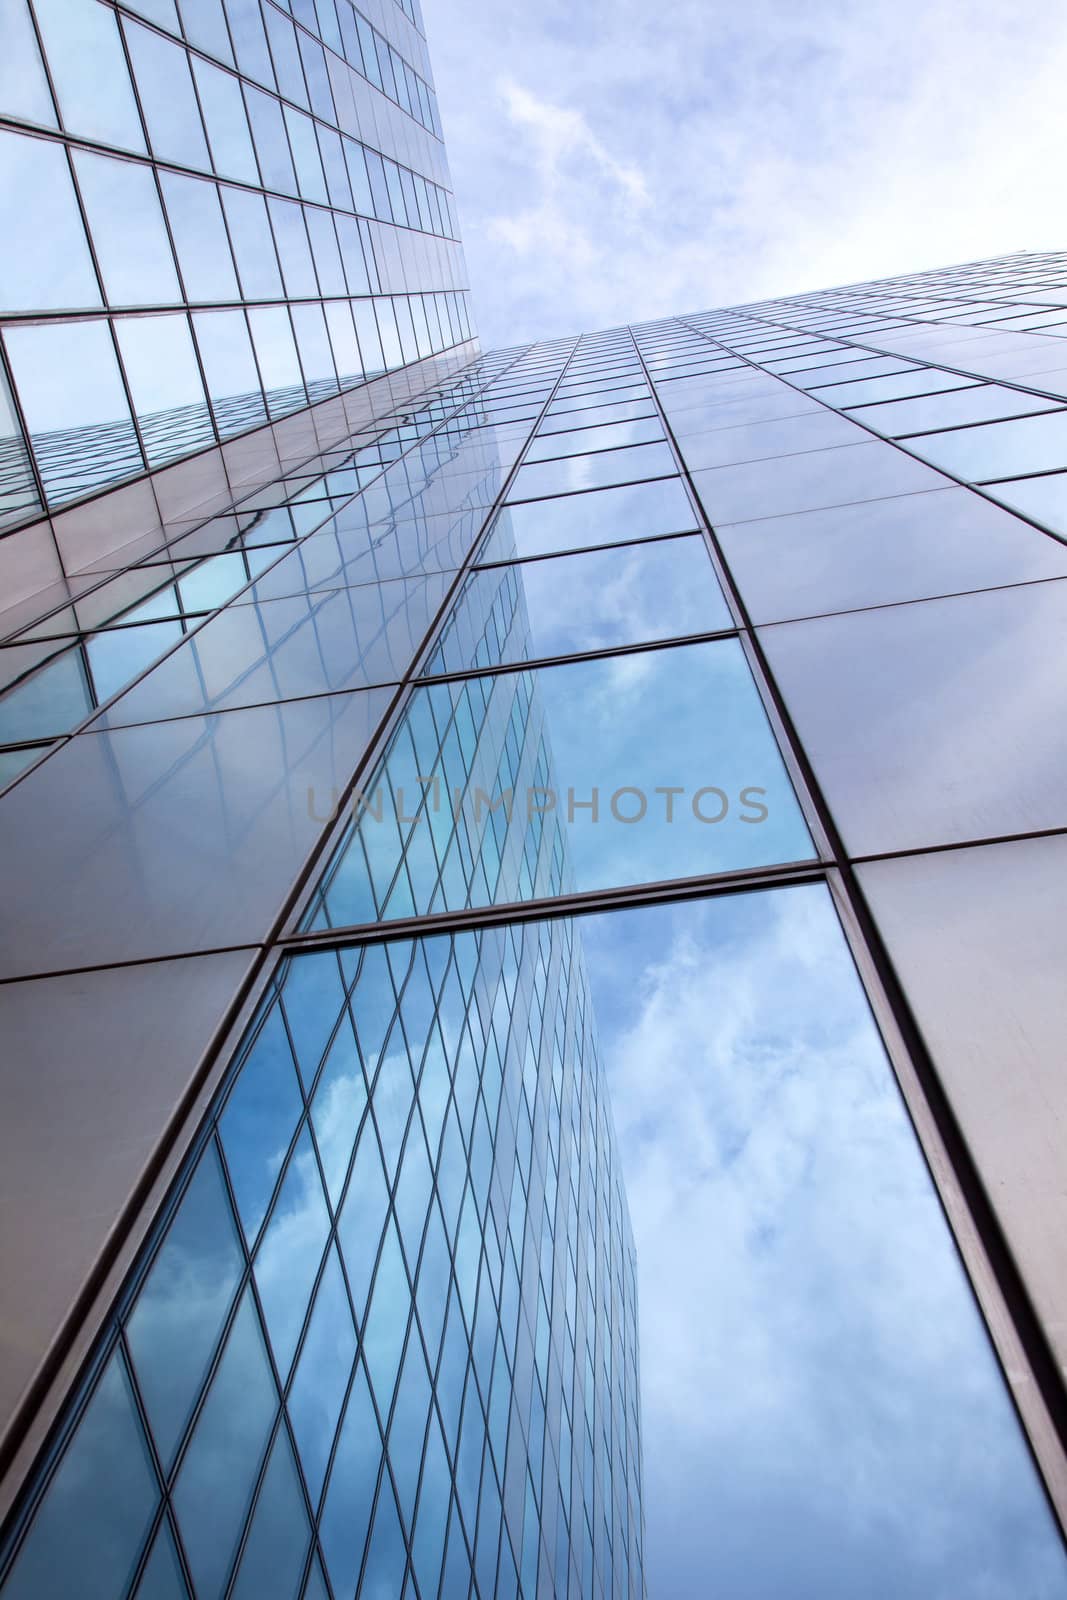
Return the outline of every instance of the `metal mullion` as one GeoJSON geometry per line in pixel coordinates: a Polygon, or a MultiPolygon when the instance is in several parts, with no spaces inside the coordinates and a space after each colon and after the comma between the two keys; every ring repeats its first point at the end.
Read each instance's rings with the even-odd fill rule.
{"type": "MultiPolygon", "coordinates": [[[[317,866],[322,871],[331,863],[335,845],[346,830],[345,811],[361,777],[384,755],[399,724],[420,664],[438,637],[442,624],[450,614],[453,602],[465,577],[472,567],[474,553],[486,528],[498,512],[523,459],[521,453],[506,475],[495,500],[485,511],[481,529],[445,594],[420,647],[414,652],[408,669],[401,680],[396,695],[384,714],[378,730],[338,802],[334,824],[328,826],[305,869],[290,901],[289,914],[282,927],[289,927],[302,916],[318,885],[310,880],[317,866]]],[[[550,393],[542,410],[542,416],[553,398],[550,393]]],[[[560,371],[560,379],[567,366],[564,361],[560,371]]],[[[527,438],[527,448],[533,433],[532,429],[527,438]]]]}
{"type": "Polygon", "coordinates": [[[492,904],[476,905],[363,924],[341,925],[319,930],[298,931],[280,938],[279,947],[287,956],[310,950],[343,949],[353,945],[363,947],[434,935],[453,934],[653,905],[719,897],[801,883],[822,882],[830,864],[813,856],[808,860],[740,869],[724,873],[663,880],[492,904]]]}
{"type": "Polygon", "coordinates": [[[828,886],[843,932],[952,1243],[997,1362],[1002,1381],[1062,1541],[1067,1513],[1067,1462],[1063,1453],[1067,1432],[1067,1402],[1060,1370],[979,1170],[889,956],[850,862],[829,871],[828,886]],[[1034,1387],[1019,1384],[1013,1377],[1021,1364],[1034,1387]]]}
{"type": "MultiPolygon", "coordinates": [[[[419,675],[415,681],[415,688],[440,683],[465,682],[470,679],[494,678],[629,655],[680,648],[737,637],[741,629],[737,624],[732,627],[687,635],[673,636],[663,639],[635,641],[588,651],[576,651],[480,667],[474,666],[440,673],[419,675]]],[[[613,548],[629,549],[629,544],[613,548]]],[[[477,571],[499,569],[485,568],[477,571]]]]}
{"type": "MultiPolygon", "coordinates": [[[[826,409],[845,416],[862,428],[875,439],[896,449],[905,457],[939,474],[958,487],[965,489],[994,505],[1001,511],[1009,510],[1001,502],[985,492],[982,486],[969,479],[963,477],[950,468],[935,465],[916,453],[906,449],[900,440],[878,429],[872,424],[856,416],[854,411],[846,413],[840,405],[822,399],[791,382],[790,375],[770,374],[799,394],[804,394],[815,400],[826,409]]],[[[1008,513],[1062,544],[1063,538],[1032,515],[1011,508],[1008,513]]],[[[927,370],[952,372],[962,376],[971,376],[956,369],[927,366],[927,370]]],[[[1010,387],[1026,393],[1044,393],[1044,391],[1023,389],[1019,384],[1005,383],[1004,387],[1010,387]]],[[[1060,403],[1050,409],[1065,409],[1062,403],[1063,397],[1059,397],[1060,403]]],[[[973,424],[965,426],[996,425],[997,418],[989,424],[973,424]]],[[[749,363],[756,371],[765,371],[754,363],[749,363]]],[[[951,429],[940,429],[933,432],[955,431],[951,429]]],[[[1043,472],[1027,476],[1047,476],[1043,472]]],[[[920,493],[929,491],[906,491],[906,493],[920,493]]],[[[986,480],[991,483],[1008,480],[986,480]]],[[[863,504],[868,502],[844,502],[863,504]]],[[[846,446],[839,446],[835,448],[849,448],[846,446]]]]}
{"type": "MultiPolygon", "coordinates": [[[[183,1099],[187,1108],[174,1119],[177,1126],[174,1134],[153,1160],[143,1182],[147,1184],[159,1181],[160,1175],[175,1158],[175,1151],[180,1149],[183,1121],[186,1126],[198,1102],[203,1103],[214,1078],[216,1084],[209,1090],[212,1098],[217,1093],[224,1045],[238,1042],[247,1020],[252,1018],[286,952],[280,945],[272,945],[269,941],[262,946],[260,959],[254,962],[215,1030],[216,1047],[212,1049],[210,1045],[203,1051],[207,1067],[189,1086],[183,1099]]],[[[184,1152],[177,1159],[179,1175],[183,1162],[189,1159],[193,1151],[204,1146],[214,1134],[214,1123],[208,1099],[208,1123],[199,1118],[184,1152]]],[[[86,1286],[83,1297],[91,1296],[98,1301],[106,1286],[106,1278],[101,1282],[101,1273],[114,1272],[125,1247],[121,1242],[115,1252],[110,1252],[92,1282],[86,1286]]],[[[46,1397],[58,1380],[60,1361],[71,1352],[74,1338],[68,1322],[68,1331],[51,1365],[51,1373],[42,1376],[37,1387],[43,1386],[46,1397]]],[[[154,1237],[158,1241],[173,1210],[173,1203],[164,1196],[161,1210],[157,1210],[149,1226],[147,1236],[142,1238],[138,1250],[154,1237]]],[[[120,1284],[109,1309],[105,1311],[102,1325],[105,1329],[111,1315],[125,1316],[133,1291],[128,1281],[125,1286],[120,1284]]],[[[29,1419],[19,1428],[13,1428],[5,1455],[14,1460],[25,1441],[29,1419]]],[[[126,1241],[146,1208],[143,1195],[135,1208],[136,1195],[126,1210],[130,1220],[125,1231],[126,1241]]],[[[132,1266],[135,1284],[142,1282],[147,1266],[138,1261],[135,1254],[132,1266]]],[[[64,1385],[64,1394],[54,1401],[55,1407],[71,1393],[71,1383],[64,1385]]],[[[233,1316],[233,1308],[219,1346],[220,1351],[233,1316]]],[[[241,1247],[247,1263],[249,1258],[241,1229],[241,1247]]],[[[250,1269],[246,1268],[241,1285],[250,1280],[250,1269]]],[[[78,1392],[76,1375],[73,1380],[74,1392],[78,1392]]],[[[275,924],[276,929],[282,920],[280,915],[275,924]]],[[[87,1321],[83,1317],[81,1325],[84,1330],[87,1321]]],[[[225,1066],[222,1070],[222,1082],[225,1077],[225,1066]]],[[[109,967],[124,963],[109,963],[109,967]]],[[[238,1290],[233,1304],[237,1304],[238,1290]]]]}
{"type": "MultiPolygon", "coordinates": [[[[251,578],[227,600],[205,613],[199,615],[196,626],[188,629],[165,651],[125,684],[121,686],[105,702],[99,702],[96,706],[83,720],[61,737],[65,739],[83,731],[105,731],[98,729],[91,729],[91,725],[103,710],[107,709],[123,695],[143,680],[152,671],[184,645],[186,639],[196,633],[222,611],[231,605],[238,602],[238,597],[243,594],[276,566],[294,549],[309,539],[337,514],[361,495],[366,488],[384,473],[377,473],[374,478],[368,480],[368,484],[347,499],[339,510],[332,513],[299,539],[280,548],[281,552],[276,561],[251,578]]],[[[416,450],[444,425],[442,424],[436,429],[414,441],[404,453],[404,457],[416,450]]],[[[116,576],[122,573],[118,572],[105,575],[100,584],[94,587],[99,588],[116,576]]],[[[26,773],[16,774],[11,784],[17,783],[26,773]]],[[[198,565],[200,561],[210,559],[209,555],[198,559],[193,565],[198,565]]],[[[315,698],[315,696],[301,696],[296,699],[315,698]]],[[[121,571],[137,570],[135,566],[121,571]]],[[[45,751],[42,755],[49,755],[52,751],[45,751]]],[[[171,718],[157,720],[177,720],[171,718]]],[[[89,630],[90,633],[101,630],[89,630]]],[[[209,523],[214,518],[207,518],[209,523]]],[[[342,693],[351,691],[336,691],[342,693]]]]}
{"type": "Polygon", "coordinates": [[[738,636],[747,660],[752,678],[817,854],[822,860],[832,853],[833,833],[827,831],[822,807],[818,804],[810,770],[804,760],[775,681],[770,673],[763,649],[740,591],[734,580],[711,520],[705,511],[666,411],[654,386],[650,384],[665,434],[677,461],[681,478],[694,502],[701,512],[704,538],[722,592],[739,628],[738,636]]]}
{"type": "MultiPolygon", "coordinates": [[[[908,1047],[890,1060],[895,1080],[911,1111],[915,1107],[919,1147],[950,1218],[950,1234],[957,1249],[964,1252],[956,1227],[957,1215],[944,1198],[936,1160],[921,1136],[920,1128],[929,1126],[919,1110],[935,1120],[950,1157],[952,1174],[965,1194],[964,1220],[969,1221],[988,1260],[994,1265],[995,1292],[1022,1346],[1046,1411],[1037,1420],[1038,1440],[1023,1426],[1029,1445],[1036,1457],[1045,1419],[1056,1434],[1059,1451],[1053,1456],[1042,1444],[1042,1460],[1049,1470],[1039,1472],[1044,1488],[1055,1507],[1062,1535],[1067,1507],[1067,1467],[1062,1452],[1067,1440],[1067,1394],[1043,1332],[1006,1244],[933,1063],[927,1055],[873,918],[868,911],[849,857],[805,751],[781,701],[782,721],[815,805],[833,857],[827,881],[833,881],[835,868],[847,893],[847,902],[861,934],[854,942],[865,955],[868,972],[872,962],[892,1000],[890,1015],[908,1047]],[[897,1070],[900,1059],[910,1064],[922,1083],[922,1100],[902,1082],[897,1070]]],[[[756,647],[776,702],[781,698],[757,640],[756,647]]],[[[999,1362],[1008,1393],[1014,1393],[1003,1361],[999,1362]]],[[[988,1335],[993,1339],[996,1323],[983,1315],[988,1335]]],[[[978,1286],[968,1270],[968,1283],[977,1297],[978,1286]]]]}

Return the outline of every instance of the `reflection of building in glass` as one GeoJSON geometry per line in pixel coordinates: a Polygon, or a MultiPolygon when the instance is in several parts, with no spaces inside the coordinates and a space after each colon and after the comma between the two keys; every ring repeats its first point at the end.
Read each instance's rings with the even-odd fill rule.
{"type": "Polygon", "coordinates": [[[11,1043],[0,1138],[0,1241],[8,1314],[0,1327],[0,1596],[590,1599],[659,1593],[1062,1597],[1065,1454],[1059,861],[1065,828],[1057,689],[1067,572],[1061,257],[1021,257],[479,356],[470,339],[419,11],[385,0],[111,7],[89,0],[17,0],[1,151],[15,244],[0,267],[4,510],[0,652],[0,1020],[11,1043]],[[644,1290],[646,1399],[638,1407],[635,1270],[621,1177],[627,1173],[644,1290]]]}

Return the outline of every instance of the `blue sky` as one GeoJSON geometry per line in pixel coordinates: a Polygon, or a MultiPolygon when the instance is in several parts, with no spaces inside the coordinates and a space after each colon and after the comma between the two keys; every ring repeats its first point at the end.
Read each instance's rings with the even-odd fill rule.
{"type": "Polygon", "coordinates": [[[667,6],[624,0],[425,0],[426,22],[481,337],[486,348],[1009,252],[1056,246],[1063,145],[1067,124],[1062,87],[1067,78],[1067,10],[1046,0],[817,0],[672,1],[667,6]]]}

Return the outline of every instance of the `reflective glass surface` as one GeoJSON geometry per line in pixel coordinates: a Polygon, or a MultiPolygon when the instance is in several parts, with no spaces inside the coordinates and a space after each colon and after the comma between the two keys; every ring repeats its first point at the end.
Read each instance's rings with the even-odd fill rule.
{"type": "Polygon", "coordinates": [[[1066,668],[1058,643],[1067,624],[1067,585],[1060,580],[766,628],[762,636],[774,674],[850,851],[861,854],[1008,835],[1067,824],[1063,779],[1065,756],[1053,707],[1062,693],[1066,668]]]}
{"type": "Polygon", "coordinates": [[[522,500],[671,475],[677,470],[670,448],[664,443],[633,446],[590,454],[574,455],[549,462],[541,462],[521,467],[509,492],[509,500],[522,500]]]}
{"type": "Polygon", "coordinates": [[[672,478],[508,507],[495,521],[479,554],[479,562],[497,561],[649,538],[659,534],[683,532],[697,527],[697,518],[680,480],[672,478]]]}
{"type": "Polygon", "coordinates": [[[354,808],[359,812],[309,912],[310,926],[337,925],[592,888],[717,872],[812,855],[811,844],[739,644],[728,640],[418,688],[383,761],[354,808]]]}
{"type": "Polygon", "coordinates": [[[65,150],[61,145],[0,129],[0,185],[7,224],[7,240],[0,259],[0,310],[18,312],[41,308],[70,310],[100,306],[101,296],[78,209],[65,150]]]}
{"type": "Polygon", "coordinates": [[[74,165],[109,305],[168,304],[182,298],[172,251],[166,230],[154,177],[147,166],[79,150],[74,153],[74,165]]]}
{"type": "Polygon", "coordinates": [[[1033,477],[1015,481],[997,482],[989,485],[988,492],[998,501],[1040,522],[1059,536],[1067,536],[1067,472],[1033,477]]]}
{"type": "Polygon", "coordinates": [[[137,1306],[127,1326],[127,1339],[149,1421],[163,1465],[169,1468],[214,1354],[237,1286],[243,1264],[217,1158],[209,1149],[195,1173],[138,1298],[137,1306]]]}
{"type": "Polygon", "coordinates": [[[753,621],[757,623],[886,604],[1045,578],[1067,576],[1067,554],[1052,540],[963,489],[955,487],[930,494],[908,495],[722,527],[717,532],[726,560],[753,621]]]}
{"type": "Polygon", "coordinates": [[[110,1358],[61,1461],[31,1531],[2,1590],[6,1600],[41,1600],[45,1595],[80,1594],[88,1600],[110,1600],[125,1593],[136,1567],[160,1495],[122,1356],[117,1350],[110,1358]]]}
{"type": "Polygon", "coordinates": [[[692,536],[484,569],[473,573],[464,586],[424,673],[460,672],[477,667],[727,629],[733,625],[702,538],[692,536]],[[500,624],[495,636],[487,623],[494,615],[500,624]]]}
{"type": "MultiPolygon", "coordinates": [[[[815,886],[595,917],[575,924],[583,940],[637,1243],[642,1314],[644,1486],[649,1594],[723,1593],[744,1600],[802,1592],[849,1599],[860,1593],[874,1597],[1061,1595],[1067,1591],[1067,1563],[1015,1414],[825,888],[815,886]]],[[[967,967],[966,941],[932,937],[928,946],[967,967]]],[[[993,926],[987,901],[974,901],[979,926],[993,926]]]]}
{"type": "Polygon", "coordinates": [[[663,439],[662,428],[657,417],[651,416],[639,420],[614,422],[602,427],[587,426],[563,431],[556,430],[535,437],[526,456],[528,463],[555,457],[609,449],[663,439]]]}
{"type": "Polygon", "coordinates": [[[962,429],[945,433],[931,433],[908,441],[908,448],[935,464],[963,477],[977,481],[1020,474],[1043,472],[1067,466],[1067,409],[1039,416],[962,429]]]}

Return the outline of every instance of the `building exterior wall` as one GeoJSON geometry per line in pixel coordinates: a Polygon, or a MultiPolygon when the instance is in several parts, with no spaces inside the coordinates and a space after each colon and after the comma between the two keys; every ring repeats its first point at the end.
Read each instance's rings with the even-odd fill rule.
{"type": "MultiPolygon", "coordinates": [[[[7,639],[3,872],[9,887],[0,1005],[29,1072],[14,1069],[5,1141],[5,1276],[17,1311],[4,1329],[7,1540],[0,1596],[64,1591],[68,1556],[108,1594],[240,1594],[298,1548],[291,1593],[419,1594],[640,1595],[644,1586],[634,1264],[581,957],[580,912],[819,883],[828,886],[1050,1501],[1064,1518],[1061,998],[1055,952],[1063,736],[1055,691],[1067,561],[1067,379],[1064,259],[1021,256],[480,356],[408,346],[405,368],[239,437],[159,515],[172,466],[113,492],[124,537],[98,567],[27,578],[7,639]],[[97,1450],[126,1463],[112,1499],[91,1468],[97,1450]],[[309,1393],[311,1369],[338,1373],[328,1396],[309,1393]]],[[[106,527],[110,493],[69,513],[106,527]]],[[[418,30],[399,8],[389,22],[401,42],[418,30]]]]}

